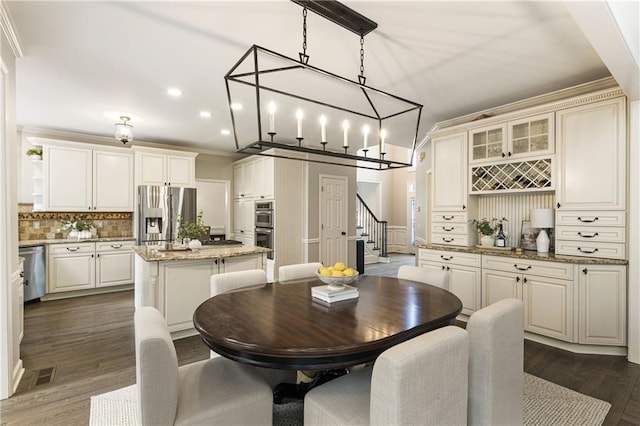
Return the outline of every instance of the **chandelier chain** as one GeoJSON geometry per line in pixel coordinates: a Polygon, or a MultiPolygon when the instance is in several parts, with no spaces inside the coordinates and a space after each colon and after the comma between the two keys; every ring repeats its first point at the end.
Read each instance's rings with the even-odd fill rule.
{"type": "Polygon", "coordinates": [[[363,76],[364,76],[364,35],[361,35],[360,40],[360,75],[363,76]]]}
{"type": "Polygon", "coordinates": [[[303,13],[303,55],[306,55],[307,45],[307,3],[306,1],[304,2],[303,13]]]}

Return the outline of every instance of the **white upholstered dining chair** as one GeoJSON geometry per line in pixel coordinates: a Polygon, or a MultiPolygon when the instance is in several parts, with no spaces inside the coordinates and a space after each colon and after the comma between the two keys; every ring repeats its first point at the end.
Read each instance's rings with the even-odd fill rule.
{"type": "Polygon", "coordinates": [[[278,280],[283,281],[315,277],[317,270],[323,266],[320,262],[312,262],[308,263],[296,264],[280,266],[278,272],[278,280]]]}
{"type": "Polygon", "coordinates": [[[304,402],[304,426],[351,425],[465,425],[467,420],[468,354],[468,339],[466,331],[458,327],[448,326],[421,335],[392,347],[381,354],[372,367],[356,371],[316,387],[306,394],[304,402]]]}
{"type": "MultiPolygon", "coordinates": [[[[211,297],[224,293],[250,287],[267,284],[268,280],[266,272],[261,269],[230,272],[212,275],[210,279],[211,293],[211,297]]],[[[283,370],[257,367],[253,367],[269,384],[273,388],[281,383],[295,383],[297,379],[296,370],[283,370]]],[[[220,357],[220,355],[211,350],[210,353],[210,358],[220,357]]]]}
{"type": "Polygon", "coordinates": [[[468,419],[469,425],[507,425],[522,424],[523,418],[524,344],[524,314],[522,301],[515,299],[504,299],[490,305],[472,314],[469,319],[466,329],[469,336],[469,386],[468,419]]]}
{"type": "Polygon", "coordinates": [[[422,267],[406,265],[403,265],[398,269],[397,278],[420,282],[436,286],[449,291],[449,274],[447,271],[435,270],[422,267]]]}
{"type": "Polygon", "coordinates": [[[272,425],[272,390],[268,383],[254,370],[232,361],[222,358],[206,360],[178,367],[177,355],[165,320],[157,308],[146,306],[137,309],[134,316],[137,390],[138,394],[138,423],[144,425],[202,424],[239,425],[253,424],[272,425]]]}

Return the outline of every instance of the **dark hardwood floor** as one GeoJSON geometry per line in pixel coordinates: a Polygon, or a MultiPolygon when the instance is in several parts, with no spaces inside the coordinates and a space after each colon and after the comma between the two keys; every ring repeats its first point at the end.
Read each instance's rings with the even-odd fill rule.
{"type": "MultiPolygon", "coordinates": [[[[135,383],[135,365],[133,319],[134,308],[132,291],[121,292],[27,305],[25,311],[25,336],[20,349],[26,372],[15,395],[8,399],[0,402],[0,425],[33,425],[42,424],[87,425],[89,420],[90,397],[135,383]]],[[[640,365],[629,363],[623,357],[579,355],[527,341],[525,345],[525,371],[579,392],[610,402],[612,407],[605,420],[605,425],[640,425],[640,365]]],[[[179,361],[181,365],[209,357],[208,349],[197,336],[175,341],[179,361]]],[[[389,264],[367,265],[366,274],[394,275],[400,264],[413,264],[414,257],[393,255],[389,264]]]]}

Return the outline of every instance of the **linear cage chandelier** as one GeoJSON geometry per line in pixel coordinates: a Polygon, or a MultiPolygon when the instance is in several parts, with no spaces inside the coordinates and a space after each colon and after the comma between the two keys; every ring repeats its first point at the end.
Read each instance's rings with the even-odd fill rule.
{"type": "Polygon", "coordinates": [[[380,170],[412,166],[418,134],[422,105],[366,85],[364,73],[364,36],[377,27],[376,23],[336,1],[318,0],[291,0],[303,6],[303,49],[297,60],[254,44],[224,76],[237,152],[380,170]],[[306,51],[306,24],[307,8],[360,36],[360,74],[356,82],[308,64],[309,57],[306,51]],[[400,146],[410,149],[410,155],[404,150],[394,150],[389,145],[400,146]],[[240,110],[234,106],[238,103],[244,105],[240,110]]]}

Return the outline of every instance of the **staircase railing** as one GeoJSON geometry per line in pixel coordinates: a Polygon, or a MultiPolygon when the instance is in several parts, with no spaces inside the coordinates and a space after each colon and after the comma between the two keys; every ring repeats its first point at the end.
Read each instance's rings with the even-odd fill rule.
{"type": "Polygon", "coordinates": [[[372,250],[378,251],[378,256],[383,257],[387,257],[387,234],[388,222],[379,220],[367,205],[360,195],[356,193],[357,197],[356,205],[357,211],[357,228],[361,230],[360,236],[367,238],[364,241],[368,243],[373,243],[374,246],[372,250]]]}

